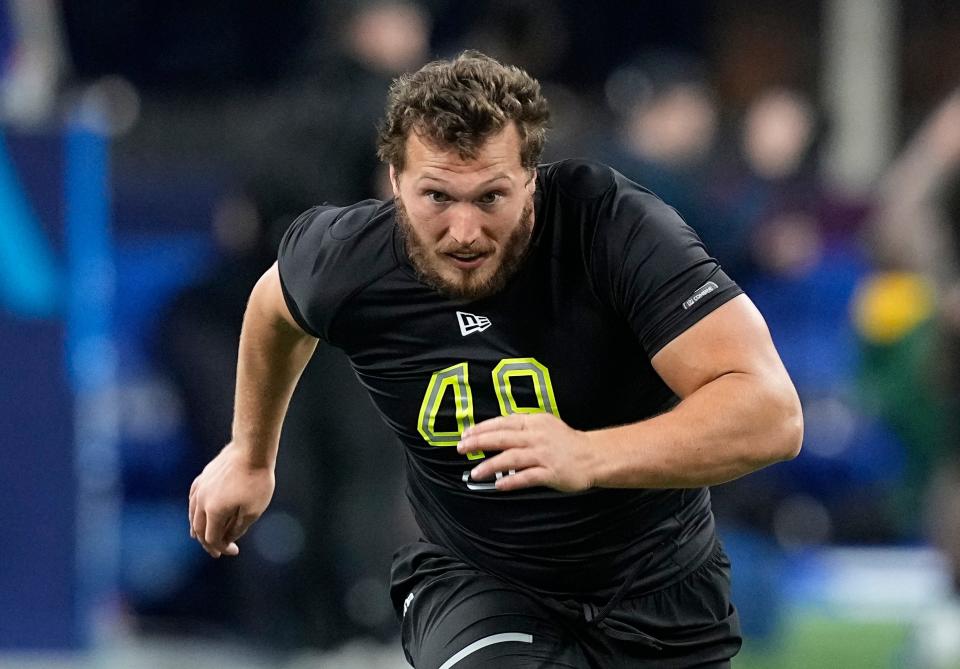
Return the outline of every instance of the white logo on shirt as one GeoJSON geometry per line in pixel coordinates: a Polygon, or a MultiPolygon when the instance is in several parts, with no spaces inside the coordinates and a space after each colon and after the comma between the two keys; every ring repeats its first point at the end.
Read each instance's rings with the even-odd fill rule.
{"type": "Polygon", "coordinates": [[[698,301],[718,288],[718,285],[712,281],[708,281],[694,292],[692,296],[683,303],[683,309],[687,310],[694,306],[698,301]]]}
{"type": "Polygon", "coordinates": [[[491,323],[488,318],[465,312],[458,311],[456,312],[461,333],[463,337],[476,332],[481,332],[490,327],[491,323]]]}

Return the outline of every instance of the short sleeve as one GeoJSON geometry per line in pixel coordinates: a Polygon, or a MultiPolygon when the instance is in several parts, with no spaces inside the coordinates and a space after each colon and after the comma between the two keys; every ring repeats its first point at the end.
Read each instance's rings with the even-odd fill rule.
{"type": "Polygon", "coordinates": [[[670,341],[714,310],[743,291],[725,274],[716,260],[710,256],[693,229],[684,222],[678,213],[654,195],[618,174],[614,186],[608,192],[600,208],[593,248],[595,280],[600,291],[627,320],[648,356],[652,357],[670,341]]]}
{"type": "Polygon", "coordinates": [[[300,327],[313,336],[326,340],[329,305],[324,305],[323,278],[320,274],[324,266],[323,255],[324,241],[338,210],[334,208],[314,207],[301,215],[292,223],[283,236],[278,250],[278,267],[281,285],[287,306],[300,327]]]}

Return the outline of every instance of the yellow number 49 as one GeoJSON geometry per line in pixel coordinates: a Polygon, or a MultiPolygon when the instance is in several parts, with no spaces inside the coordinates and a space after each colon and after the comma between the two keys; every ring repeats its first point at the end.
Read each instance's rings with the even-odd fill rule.
{"type": "MultiPolygon", "coordinates": [[[[473,398],[469,382],[468,364],[463,362],[436,372],[432,375],[422,402],[418,419],[418,431],[429,444],[436,446],[456,446],[463,431],[474,424],[473,398]],[[437,431],[435,427],[437,417],[448,390],[452,390],[455,404],[456,431],[437,431]]],[[[549,370],[534,358],[508,358],[500,361],[492,372],[493,382],[502,416],[517,413],[548,413],[559,416],[549,370]],[[524,376],[531,380],[537,400],[537,406],[520,406],[515,399],[512,387],[512,381],[524,376]]],[[[468,459],[479,459],[484,457],[483,452],[469,454],[468,459]]]]}

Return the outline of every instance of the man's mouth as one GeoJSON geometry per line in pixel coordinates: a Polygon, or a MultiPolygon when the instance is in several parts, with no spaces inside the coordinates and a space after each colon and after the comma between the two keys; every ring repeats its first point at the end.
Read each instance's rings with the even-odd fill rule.
{"type": "Polygon", "coordinates": [[[444,254],[453,261],[454,265],[462,269],[471,269],[480,266],[486,259],[490,253],[469,252],[459,251],[457,252],[449,252],[444,254]]]}

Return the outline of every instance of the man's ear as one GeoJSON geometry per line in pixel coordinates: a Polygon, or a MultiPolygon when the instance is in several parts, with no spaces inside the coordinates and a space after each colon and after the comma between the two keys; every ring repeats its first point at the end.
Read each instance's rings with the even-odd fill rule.
{"type": "Polygon", "coordinates": [[[390,163],[389,168],[389,178],[394,197],[399,197],[399,184],[398,180],[399,178],[398,173],[395,169],[394,165],[390,163]]]}

